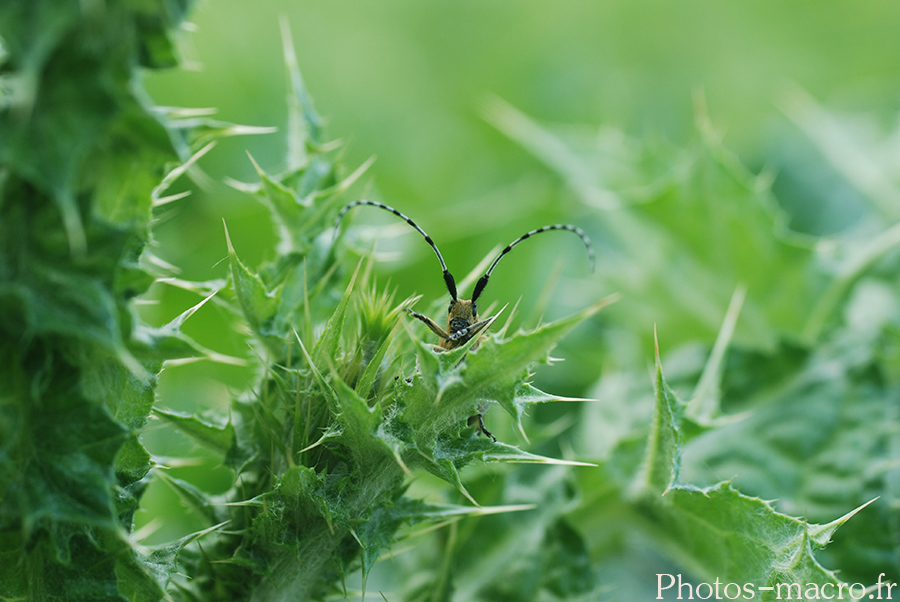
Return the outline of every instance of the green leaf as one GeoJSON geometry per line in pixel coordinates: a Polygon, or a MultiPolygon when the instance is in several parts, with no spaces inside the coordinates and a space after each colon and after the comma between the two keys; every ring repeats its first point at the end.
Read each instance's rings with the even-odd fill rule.
{"type": "Polygon", "coordinates": [[[225,232],[231,268],[232,281],[237,298],[244,315],[253,331],[265,340],[265,335],[274,334],[271,322],[277,311],[277,298],[267,289],[258,275],[251,272],[239,259],[233,247],[226,227],[225,232]]]}
{"type": "Polygon", "coordinates": [[[474,517],[454,525],[449,533],[436,541],[420,544],[415,551],[422,561],[411,568],[417,572],[438,573],[437,578],[424,579],[430,586],[405,593],[404,599],[422,598],[427,594],[434,598],[442,595],[455,600],[602,600],[602,588],[591,565],[591,556],[583,536],[565,516],[577,502],[577,493],[572,484],[570,470],[564,467],[540,467],[512,471],[498,478],[498,474],[484,473],[473,486],[483,489],[485,484],[499,503],[522,507],[522,512],[504,513],[494,516],[474,517]]]}
{"type": "Polygon", "coordinates": [[[205,421],[197,416],[165,410],[160,408],[154,408],[154,414],[170,423],[174,426],[200,443],[216,451],[225,454],[234,444],[235,434],[233,425],[229,422],[223,425],[205,421]]]}
{"type": "Polygon", "coordinates": [[[155,600],[166,595],[167,586],[179,569],[177,561],[179,554],[189,545],[209,534],[222,529],[226,525],[222,523],[188,535],[169,544],[147,548],[136,547],[134,556],[125,556],[117,567],[117,574],[122,584],[121,593],[127,600],[155,600]]]}
{"type": "Polygon", "coordinates": [[[591,467],[597,465],[585,462],[552,458],[539,455],[524,451],[514,446],[497,442],[481,456],[484,461],[489,462],[503,462],[526,463],[554,465],[575,466],[591,467]]]}
{"type": "Polygon", "coordinates": [[[633,489],[636,494],[654,496],[662,495],[677,481],[680,467],[681,443],[681,416],[683,412],[683,406],[669,386],[664,377],[657,347],[655,388],[656,392],[656,404],[650,429],[645,456],[641,472],[633,485],[633,489]]]}
{"type": "Polygon", "coordinates": [[[312,209],[310,200],[301,198],[283,182],[267,173],[250,157],[261,183],[257,195],[273,207],[275,213],[286,224],[299,224],[306,220],[312,209]]]}
{"type": "Polygon", "coordinates": [[[165,471],[161,470],[157,472],[157,476],[174,490],[182,501],[194,512],[208,521],[213,524],[217,524],[221,522],[220,507],[213,503],[209,495],[208,495],[195,486],[181,479],[176,478],[168,475],[165,471]]]}
{"type": "Polygon", "coordinates": [[[321,119],[314,109],[311,98],[304,84],[297,62],[289,25],[285,18],[280,21],[282,35],[284,60],[290,83],[291,93],[288,97],[289,106],[288,147],[288,164],[290,169],[295,170],[305,166],[309,160],[307,148],[319,145],[322,141],[322,130],[321,119]]]}
{"type": "Polygon", "coordinates": [[[724,368],[724,357],[732,336],[746,293],[746,288],[738,287],[734,292],[721,328],[716,338],[714,346],[691,398],[684,408],[686,416],[700,425],[711,426],[719,419],[721,399],[721,384],[724,368]]]}
{"type": "MultiPolygon", "coordinates": [[[[656,403],[640,473],[627,492],[636,512],[651,519],[650,532],[696,580],[710,582],[714,580],[777,587],[777,583],[813,584],[817,586],[840,583],[834,573],[822,567],[813,553],[828,543],[834,531],[871,502],[866,500],[856,510],[825,524],[816,524],[782,514],[759,498],[745,495],[733,488],[731,482],[722,482],[706,487],[688,484],[696,469],[683,471],[681,465],[696,466],[711,462],[711,457],[699,462],[684,451],[682,407],[663,375],[660,361],[657,354],[656,387],[656,403]]],[[[759,450],[759,436],[724,434],[731,429],[743,429],[752,418],[710,431],[691,441],[686,449],[690,452],[700,441],[720,434],[735,443],[746,442],[748,449],[759,450]]],[[[774,431],[775,418],[769,416],[766,428],[774,431]]],[[[785,425],[784,407],[776,409],[785,425]]],[[[849,521],[849,527],[864,525],[863,521],[849,521]]],[[[724,438],[715,449],[716,454],[722,453],[724,438]]]]}
{"type": "MultiPolygon", "coordinates": [[[[608,297],[576,314],[542,326],[528,333],[520,333],[506,340],[487,339],[475,352],[467,353],[468,346],[444,353],[435,353],[425,346],[419,354],[419,368],[423,379],[414,378],[414,389],[404,392],[404,420],[411,424],[425,423],[427,427],[417,432],[416,437],[420,447],[431,447],[430,439],[436,436],[436,428],[443,426],[443,421],[428,420],[424,414],[434,412],[433,406],[439,406],[447,422],[462,422],[469,416],[478,412],[479,405],[491,401],[503,400],[504,407],[519,424],[522,405],[514,402],[514,395],[525,382],[532,364],[544,358],[555,343],[579,323],[614,301],[616,297],[608,297]]],[[[527,396],[533,392],[525,390],[527,396]]]]}
{"type": "Polygon", "coordinates": [[[547,528],[545,539],[541,546],[542,569],[541,573],[544,587],[553,594],[564,600],[570,600],[585,594],[594,595],[597,584],[591,564],[589,552],[581,535],[563,518],[547,528]]]}
{"type": "MultiPolygon", "coordinates": [[[[825,545],[819,534],[834,531],[831,525],[826,528],[778,513],[767,502],[740,494],[725,482],[709,488],[700,489],[678,485],[669,489],[656,516],[660,525],[678,548],[682,562],[702,579],[726,579],[733,582],[777,587],[779,583],[820,585],[840,583],[835,574],[821,566],[813,555],[813,550],[825,545]]],[[[835,522],[834,528],[848,519],[849,515],[835,522]]]]}
{"type": "MultiPolygon", "coordinates": [[[[812,521],[825,522],[876,497],[889,495],[894,469],[892,417],[894,413],[893,386],[885,384],[881,352],[883,332],[856,324],[837,332],[817,348],[795,359],[795,351],[789,348],[765,358],[749,358],[741,353],[739,366],[751,368],[755,374],[781,374],[780,379],[741,387],[746,393],[744,419],[706,433],[693,440],[683,453],[683,477],[704,486],[728,474],[744,489],[771,499],[778,499],[786,512],[807,517],[812,521]]],[[[895,534],[888,526],[893,512],[883,499],[865,511],[872,519],[850,521],[842,531],[845,538],[855,541],[854,551],[828,550],[828,556],[852,580],[867,579],[874,563],[887,562],[895,547],[895,534]]],[[[738,374],[725,378],[724,386],[730,390],[752,375],[738,374]]],[[[866,292],[857,298],[871,312],[866,292]]]]}
{"type": "Polygon", "coordinates": [[[43,1],[3,3],[0,7],[3,65],[0,113],[0,371],[0,545],[0,598],[38,600],[121,600],[125,590],[135,593],[130,599],[157,600],[164,590],[122,569],[141,562],[127,542],[151,460],[137,438],[152,406],[157,373],[167,356],[163,345],[152,349],[142,344],[133,300],[151,286],[154,277],[141,266],[140,256],[149,239],[154,191],[168,164],[179,159],[178,137],[145,107],[136,66],[170,64],[173,56],[167,34],[183,16],[188,2],[175,0],[165,5],[113,2],[97,10],[43,1]]]}
{"type": "Polygon", "coordinates": [[[377,404],[371,407],[352,389],[341,380],[336,380],[334,389],[337,401],[337,413],[335,417],[336,422],[341,426],[342,431],[340,439],[347,447],[355,457],[357,465],[363,468],[376,465],[388,456],[393,456],[393,452],[388,447],[381,438],[374,436],[383,419],[382,408],[377,404]]]}
{"type": "Polygon", "coordinates": [[[327,362],[339,356],[339,347],[343,330],[346,313],[360,268],[361,261],[357,266],[336,309],[325,325],[325,330],[316,342],[312,355],[311,361],[315,364],[323,365],[327,362]]]}
{"type": "MultiPolygon", "coordinates": [[[[360,314],[363,342],[362,347],[370,349],[374,341],[377,345],[356,385],[356,390],[364,399],[370,395],[376,380],[382,373],[384,361],[388,351],[397,336],[402,324],[401,320],[402,308],[407,307],[417,299],[416,297],[406,299],[393,309],[389,309],[393,299],[393,295],[387,296],[376,292],[372,296],[364,296],[360,314]]],[[[362,355],[365,359],[365,350],[362,355]]]]}

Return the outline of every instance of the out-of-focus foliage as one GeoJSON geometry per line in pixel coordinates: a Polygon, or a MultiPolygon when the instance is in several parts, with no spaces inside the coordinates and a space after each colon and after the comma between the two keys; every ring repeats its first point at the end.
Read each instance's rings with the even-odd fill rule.
{"type": "MultiPolygon", "coordinates": [[[[615,341],[650,335],[638,326],[652,315],[677,370],[679,386],[688,392],[688,403],[671,402],[686,415],[677,456],[680,473],[671,482],[718,488],[720,479],[756,496],[776,500],[778,510],[824,523],[879,498],[839,531],[839,544],[820,556],[847,581],[873,584],[880,572],[897,572],[897,386],[900,310],[898,281],[900,230],[882,202],[897,189],[879,143],[864,153],[853,128],[797,92],[795,116],[813,134],[825,154],[841,165],[863,161],[872,168],[856,176],[862,197],[875,181],[884,184],[854,227],[828,239],[790,234],[767,177],[752,176],[722,147],[703,113],[698,114],[698,142],[686,149],[661,149],[656,143],[629,142],[630,156],[620,152],[622,135],[598,137],[548,131],[508,107],[498,105],[493,121],[546,162],[588,204],[604,198],[603,228],[612,223],[609,275],[626,298],[608,313],[615,341]],[[705,323],[714,315],[724,321],[714,348],[705,323]],[[728,313],[728,286],[736,290],[728,313]],[[708,340],[707,354],[694,341],[708,340]]],[[[644,393],[646,376],[621,356],[611,358],[593,394],[602,402],[583,413],[578,450],[606,459],[606,477],[595,481],[581,473],[585,497],[597,496],[574,512],[603,562],[619,563],[621,555],[636,552],[610,542],[628,542],[650,517],[649,537],[675,552],[671,558],[703,582],[728,572],[736,583],[752,575],[726,569],[715,561],[740,539],[700,537],[707,549],[698,560],[688,517],[660,520],[657,510],[633,502],[634,440],[646,431],[650,397],[644,393]],[[621,521],[623,498],[636,522],[621,521]],[[620,521],[613,536],[605,526],[614,516],[620,521]]],[[[810,528],[807,537],[813,548],[826,542],[834,530],[810,528]]],[[[777,570],[756,571],[755,584],[786,579],[777,570]]],[[[700,514],[712,525],[716,511],[708,508],[700,514]]],[[[658,441],[659,426],[655,420],[649,441],[658,441]]],[[[747,559],[761,557],[743,545],[747,559]]],[[[786,546],[774,547],[780,553],[793,555],[786,546]]],[[[655,583],[649,570],[643,585],[655,583]]]]}
{"type": "Polygon", "coordinates": [[[156,376],[164,360],[198,356],[204,353],[178,330],[178,322],[159,329],[146,327],[135,317],[134,298],[147,290],[155,277],[140,260],[149,239],[153,204],[162,201],[160,182],[186,148],[145,105],[134,80],[137,67],[158,68],[174,65],[174,50],[169,35],[182,19],[188,2],[47,2],[14,0],[0,5],[0,559],[0,597],[6,600],[157,600],[163,593],[168,576],[156,572],[127,540],[152,461],[137,437],[153,405],[156,376]]]}
{"type": "MultiPolygon", "coordinates": [[[[834,173],[823,173],[816,152],[784,115],[784,91],[797,84],[830,107],[875,118],[874,127],[892,126],[900,84],[900,42],[894,34],[900,21],[900,6],[888,0],[864,4],[832,3],[827,11],[811,11],[807,5],[767,0],[755,3],[690,0],[676,4],[662,0],[600,2],[523,0],[514,6],[467,0],[448,6],[393,0],[371,4],[348,2],[219,0],[196,7],[196,31],[185,37],[186,52],[196,68],[148,76],[147,84],[157,103],[215,108],[225,121],[286,126],[278,19],[286,16],[294,33],[301,68],[334,136],[347,140],[348,164],[357,165],[376,157],[372,183],[385,201],[426,222],[453,269],[465,272],[493,248],[536,225],[558,221],[585,222],[585,211],[530,158],[478,117],[485,99],[495,94],[543,123],[608,125],[638,139],[655,138],[679,145],[692,138],[694,93],[701,90],[727,142],[752,168],[773,167],[777,189],[792,188],[779,202],[791,205],[791,224],[827,234],[859,217],[858,196],[834,173]]],[[[269,241],[267,215],[221,188],[185,203],[183,220],[170,220],[159,231],[160,240],[185,240],[185,246],[170,244],[168,258],[194,278],[209,278],[222,254],[220,215],[229,218],[233,237],[269,241]]],[[[246,145],[262,167],[283,170],[283,137],[267,136],[223,145],[202,163],[212,175],[249,180],[254,171],[243,150],[246,145]]],[[[530,276],[498,272],[495,283],[531,308],[555,262],[544,245],[522,251],[534,265],[530,276]]],[[[411,252],[397,260],[394,281],[431,298],[441,294],[441,282],[418,275],[433,267],[427,254],[411,252]]],[[[560,316],[565,294],[552,298],[560,316]]]]}

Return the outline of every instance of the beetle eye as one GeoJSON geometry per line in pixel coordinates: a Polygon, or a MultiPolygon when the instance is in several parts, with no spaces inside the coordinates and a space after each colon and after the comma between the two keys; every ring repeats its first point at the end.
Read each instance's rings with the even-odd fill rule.
{"type": "Polygon", "coordinates": [[[451,301],[448,307],[448,313],[451,313],[453,308],[454,303],[451,299],[451,301]]]}
{"type": "Polygon", "coordinates": [[[473,318],[474,316],[477,320],[477,305],[474,303],[472,303],[472,310],[473,318]]]}

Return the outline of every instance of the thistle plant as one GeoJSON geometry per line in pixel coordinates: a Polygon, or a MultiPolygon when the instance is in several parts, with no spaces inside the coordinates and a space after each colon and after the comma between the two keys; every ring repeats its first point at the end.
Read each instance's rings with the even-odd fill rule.
{"type": "Polygon", "coordinates": [[[196,551],[182,554],[192,580],[184,585],[184,596],[198,600],[235,599],[282,600],[318,599],[335,590],[349,572],[361,566],[363,580],[379,556],[389,548],[399,527],[499,510],[480,507],[466,490],[459,472],[474,461],[564,464],[482,436],[467,424],[467,418],[496,403],[519,422],[527,405],[557,399],[530,386],[531,369],[567,331],[605,305],[605,300],[572,317],[530,331],[510,334],[502,327],[473,351],[477,339],[447,353],[436,353],[430,340],[415,342],[404,325],[412,298],[399,302],[375,285],[370,256],[355,251],[346,231],[337,236],[331,227],[346,192],[366,167],[342,177],[336,148],[325,140],[287,43],[286,54],[292,88],[288,172],[275,178],[258,168],[260,184],[239,186],[268,206],[279,235],[279,258],[251,270],[228,241],[233,298],[250,329],[263,365],[263,379],[252,392],[235,400],[229,421],[222,427],[159,409],[157,414],[219,452],[235,474],[235,487],[217,504],[182,482],[167,478],[220,529],[204,538],[196,551]],[[433,504],[409,498],[404,494],[409,478],[417,470],[429,471],[458,489],[472,505],[433,504]]]}
{"type": "Polygon", "coordinates": [[[163,595],[164,584],[127,539],[152,462],[137,438],[153,404],[156,375],[164,360],[203,354],[175,325],[155,330],[138,321],[132,303],[156,279],[146,263],[154,206],[164,201],[164,178],[174,179],[180,172],[171,169],[190,154],[187,140],[148,107],[134,79],[138,68],[164,68],[176,63],[170,32],[182,19],[188,2],[167,2],[165,9],[152,3],[118,1],[94,4],[11,1],[0,6],[0,494],[0,597],[6,600],[89,600],[154,599],[163,595]]]}
{"type": "MultiPolygon", "coordinates": [[[[371,246],[348,219],[332,228],[370,164],[345,171],[342,145],[329,140],[301,79],[288,34],[284,54],[290,86],[286,170],[275,176],[255,164],[258,182],[232,185],[267,207],[278,239],[274,259],[251,266],[247,249],[222,231],[228,281],[177,284],[201,294],[198,303],[159,328],[143,324],[134,302],[167,275],[150,246],[153,221],[176,196],[167,192],[221,136],[256,132],[183,112],[151,108],[137,84],[140,69],[174,66],[173,34],[187,2],[54,2],[15,0],[0,5],[0,598],[7,600],[310,600],[365,597],[381,567],[393,586],[382,598],[410,600],[596,600],[619,596],[622,572],[645,565],[683,572],[690,587],[722,581],[745,598],[775,599],[778,584],[795,584],[810,599],[851,579],[872,584],[897,567],[897,451],[898,303],[896,250],[900,237],[893,205],[882,198],[868,217],[874,237],[828,246],[787,232],[766,178],[751,174],[723,148],[701,112],[696,143],[684,149],[589,132],[582,140],[542,127],[501,101],[487,104],[488,119],[538,157],[585,208],[585,226],[605,236],[601,278],[629,300],[597,313],[616,298],[600,296],[569,317],[514,331],[515,311],[494,303],[487,334],[446,352],[406,310],[424,301],[379,282],[371,246]],[[155,393],[158,376],[167,359],[223,359],[185,335],[181,326],[207,302],[230,310],[254,355],[255,380],[225,403],[229,411],[201,416],[170,411],[155,393]],[[230,489],[216,496],[168,472],[172,459],[152,456],[139,436],[152,415],[215,453],[234,478],[230,489]],[[576,374],[598,400],[550,423],[525,419],[535,405],[565,400],[534,386],[536,368],[568,333],[582,338],[573,369],[552,367],[543,374],[576,374]],[[166,482],[205,526],[165,545],[143,546],[132,531],[142,495],[153,478],[166,482]],[[490,420],[509,422],[520,446],[486,437],[467,419],[489,411],[490,420]],[[437,496],[422,497],[414,482],[420,474],[439,484],[437,496]],[[416,554],[401,554],[413,534],[422,538],[416,554]]],[[[839,125],[800,96],[794,118],[812,133],[840,131],[839,125]]],[[[653,574],[633,598],[671,594],[675,575],[653,574]]],[[[824,156],[840,158],[847,149],[820,135],[824,156]]],[[[873,190],[867,171],[846,170],[856,187],[873,190]]],[[[865,163],[893,167],[890,144],[865,163]]],[[[470,291],[489,257],[458,285],[470,291]]],[[[445,298],[425,313],[436,316],[445,298]]]]}
{"type": "Polygon", "coordinates": [[[0,303],[2,310],[2,453],[0,594],[7,599],[159,599],[175,573],[178,553],[190,579],[173,594],[196,599],[275,599],[321,597],[354,565],[368,571],[400,525],[492,511],[478,506],[436,506],[403,497],[411,471],[428,469],[464,491],[458,470],[475,460],[553,462],[509,446],[481,440],[465,420],[494,398],[518,418],[525,404],[554,399],[528,386],[529,369],[569,328],[600,307],[526,335],[490,340],[463,362],[464,349],[437,358],[426,343],[417,352],[401,323],[410,299],[398,304],[374,284],[369,259],[349,258],[343,238],[335,245],[329,226],[342,196],[365,167],[342,179],[336,146],[326,142],[290,52],[286,53],[293,87],[288,173],[276,179],[259,170],[260,184],[247,190],[269,205],[281,238],[278,258],[251,271],[228,242],[233,303],[246,320],[263,367],[262,380],[252,393],[234,401],[230,417],[223,426],[157,409],[156,413],[215,450],[235,473],[235,489],[217,500],[158,470],[210,523],[210,530],[149,550],[128,541],[134,514],[155,462],[137,439],[153,405],[156,376],[165,360],[212,355],[179,331],[182,324],[208,298],[159,329],[141,324],[132,303],[155,279],[147,246],[155,206],[166,205],[165,190],[206,150],[208,137],[245,131],[214,122],[151,111],[134,85],[134,69],[174,65],[174,54],[168,35],[187,7],[181,4],[155,14],[126,2],[111,3],[92,12],[73,7],[58,13],[46,3],[14,2],[0,10],[3,74],[1,138],[0,303]],[[56,28],[41,28],[53,14],[56,28]]]}

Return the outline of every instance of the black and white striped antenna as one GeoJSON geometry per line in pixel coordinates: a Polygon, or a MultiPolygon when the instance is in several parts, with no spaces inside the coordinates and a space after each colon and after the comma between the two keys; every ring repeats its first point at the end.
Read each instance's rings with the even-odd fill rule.
{"type": "Polygon", "coordinates": [[[537,234],[548,231],[555,230],[563,230],[572,232],[580,237],[586,248],[589,256],[591,271],[593,271],[595,259],[592,245],[589,239],[583,230],[575,226],[567,224],[556,224],[545,226],[528,232],[515,240],[506,246],[493,261],[483,276],[478,280],[474,289],[471,301],[474,303],[483,291],[488,282],[490,275],[501,259],[517,245],[523,241],[537,234]]]}
{"type": "Polygon", "coordinates": [[[454,277],[450,273],[438,248],[429,235],[410,218],[392,207],[382,203],[368,200],[359,200],[350,203],[343,208],[336,217],[334,225],[335,232],[342,217],[348,212],[358,206],[373,206],[389,212],[404,220],[421,234],[434,251],[440,263],[443,273],[445,283],[453,301],[457,301],[457,291],[454,277]]]}

